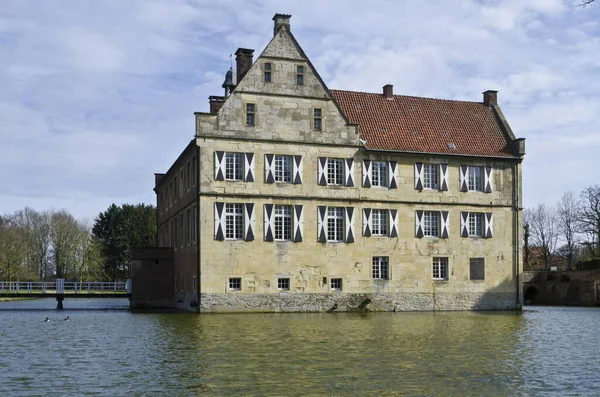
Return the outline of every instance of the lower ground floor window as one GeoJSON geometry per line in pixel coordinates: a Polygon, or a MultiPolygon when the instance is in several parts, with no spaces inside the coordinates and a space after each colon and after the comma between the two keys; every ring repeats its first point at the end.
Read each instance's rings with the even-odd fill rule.
{"type": "Polygon", "coordinates": [[[484,274],[485,272],[485,259],[483,258],[470,258],[470,280],[484,280],[485,278],[484,274]]]}
{"type": "Polygon", "coordinates": [[[389,267],[388,262],[389,262],[388,257],[381,257],[373,257],[372,264],[372,275],[373,279],[388,279],[388,271],[389,267]]]}
{"type": "Polygon", "coordinates": [[[331,289],[341,291],[342,289],[342,279],[340,278],[331,278],[331,289]]]}
{"type": "Polygon", "coordinates": [[[229,290],[241,290],[241,278],[229,278],[229,284],[228,282],[229,288],[229,290]]]}
{"type": "Polygon", "coordinates": [[[433,267],[432,272],[434,280],[448,280],[448,257],[433,257],[433,267]]]}
{"type": "Polygon", "coordinates": [[[278,278],[278,289],[281,290],[289,290],[290,288],[290,279],[288,278],[278,278]]]}

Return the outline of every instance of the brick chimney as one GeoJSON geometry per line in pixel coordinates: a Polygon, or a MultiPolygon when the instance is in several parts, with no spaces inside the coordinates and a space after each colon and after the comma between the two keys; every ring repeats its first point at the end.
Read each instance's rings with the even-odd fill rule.
{"type": "Polygon", "coordinates": [[[221,96],[209,96],[210,112],[212,114],[217,114],[220,109],[224,103],[226,98],[227,97],[221,96]]]}
{"type": "Polygon", "coordinates": [[[287,14],[281,14],[277,13],[273,18],[274,24],[274,36],[276,35],[280,28],[284,28],[290,31],[290,21],[291,15],[287,14]]]}
{"type": "Polygon", "coordinates": [[[253,57],[254,49],[239,48],[235,53],[236,57],[236,84],[239,84],[240,82],[252,65],[253,61],[253,57]]]}
{"type": "Polygon", "coordinates": [[[393,97],[393,85],[391,84],[387,84],[383,86],[383,95],[385,99],[392,99],[393,97]]]}
{"type": "Polygon", "coordinates": [[[499,91],[492,90],[488,90],[484,92],[483,93],[483,101],[484,105],[489,107],[496,106],[497,104],[497,92],[499,91]]]}

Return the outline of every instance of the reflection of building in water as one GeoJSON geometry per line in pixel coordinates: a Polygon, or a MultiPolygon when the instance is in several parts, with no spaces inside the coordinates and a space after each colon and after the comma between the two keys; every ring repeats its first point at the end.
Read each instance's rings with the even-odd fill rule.
{"type": "Polygon", "coordinates": [[[175,298],[183,309],[206,311],[312,311],[365,309],[376,310],[441,310],[518,308],[521,249],[521,164],[524,154],[524,139],[516,139],[497,104],[497,91],[484,91],[482,103],[395,95],[391,84],[384,85],[382,94],[328,89],[290,30],[290,15],[277,14],[274,18],[274,37],[255,61],[251,49],[236,50],[236,79],[230,69],[223,84],[224,96],[210,96],[210,113],[196,112],[196,136],[165,174],[156,174],[159,247],[174,247],[175,298]]]}

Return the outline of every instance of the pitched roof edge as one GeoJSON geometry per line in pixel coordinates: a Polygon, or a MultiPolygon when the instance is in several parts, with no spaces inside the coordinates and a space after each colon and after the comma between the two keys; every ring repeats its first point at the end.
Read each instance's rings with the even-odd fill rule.
{"type": "Polygon", "coordinates": [[[453,154],[451,153],[431,152],[409,151],[403,150],[381,149],[370,148],[364,144],[362,146],[365,151],[377,152],[390,153],[400,153],[420,155],[435,155],[444,156],[461,157],[484,158],[489,158],[507,160],[520,160],[520,156],[495,156],[487,155],[467,154],[463,154],[457,153],[453,154]]]}
{"type": "Polygon", "coordinates": [[[497,120],[500,125],[503,132],[510,142],[511,147],[513,150],[513,154],[518,157],[522,157],[519,153],[519,149],[515,142],[517,139],[512,130],[499,106],[497,104],[492,106],[495,115],[497,120]]]}

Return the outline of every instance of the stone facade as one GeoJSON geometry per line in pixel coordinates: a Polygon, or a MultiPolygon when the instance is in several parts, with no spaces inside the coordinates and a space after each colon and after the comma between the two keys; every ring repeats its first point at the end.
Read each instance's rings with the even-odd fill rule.
{"type": "MultiPolygon", "coordinates": [[[[360,136],[361,126],[350,121],[290,32],[289,16],[277,14],[274,37],[215,113],[196,113],[196,137],[166,174],[157,176],[159,246],[174,246],[176,294],[180,308],[203,312],[288,312],[374,310],[378,311],[453,310],[495,310],[520,308],[521,166],[523,141],[519,139],[514,156],[462,156],[439,153],[369,150],[360,136]],[[417,184],[418,164],[432,164],[446,176],[444,188],[424,188],[417,184]],[[463,192],[465,166],[486,172],[485,188],[463,192]],[[291,178],[290,182],[273,182],[274,156],[289,156],[291,178]],[[373,187],[364,180],[374,162],[386,165],[387,187],[373,187]],[[463,219],[466,213],[481,214],[481,234],[464,236],[470,218],[463,219]],[[382,216],[385,233],[376,237],[371,231],[373,210],[382,216]],[[275,226],[273,208],[289,211],[289,226],[275,226]],[[227,178],[236,163],[226,155],[238,153],[242,177],[227,178]],[[234,236],[235,216],[224,213],[231,209],[240,210],[242,234],[234,236]],[[342,167],[343,183],[322,183],[329,177],[335,178],[333,164],[342,167]],[[435,236],[420,235],[424,227],[423,213],[432,214],[425,234],[432,234],[431,224],[435,221],[435,236]],[[343,216],[338,223],[331,221],[327,208],[338,209],[343,216]],[[272,238],[275,227],[280,233],[289,227],[290,235],[280,239],[272,238]],[[473,257],[482,262],[476,277],[470,263],[473,257]],[[340,230],[329,231],[336,223],[340,230]]],[[[509,144],[515,138],[508,129],[506,139],[509,144]]],[[[497,117],[506,124],[500,112],[497,117]]]]}

